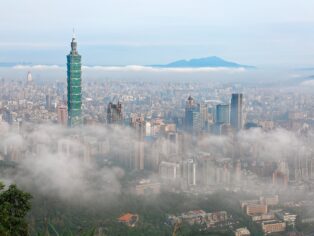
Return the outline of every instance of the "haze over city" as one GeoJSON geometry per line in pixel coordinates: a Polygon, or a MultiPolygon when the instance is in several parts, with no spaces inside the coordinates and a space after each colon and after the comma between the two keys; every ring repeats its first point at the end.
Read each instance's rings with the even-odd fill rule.
{"type": "Polygon", "coordinates": [[[52,235],[131,236],[187,235],[284,236],[309,236],[314,235],[314,123],[314,16],[312,12],[314,4],[309,1],[266,1],[166,0],[64,1],[33,0],[25,1],[3,1],[0,11],[0,236],[52,235]]]}

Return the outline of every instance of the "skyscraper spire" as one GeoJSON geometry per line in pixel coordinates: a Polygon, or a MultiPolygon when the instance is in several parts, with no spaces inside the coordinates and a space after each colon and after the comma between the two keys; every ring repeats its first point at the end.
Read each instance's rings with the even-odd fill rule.
{"type": "Polygon", "coordinates": [[[74,55],[78,55],[77,48],[77,41],[76,43],[75,31],[73,27],[72,41],[71,44],[71,54],[74,55]]]}

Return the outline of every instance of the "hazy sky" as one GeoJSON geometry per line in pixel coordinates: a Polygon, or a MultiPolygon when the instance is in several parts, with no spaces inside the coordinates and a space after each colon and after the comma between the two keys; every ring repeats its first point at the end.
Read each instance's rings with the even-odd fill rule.
{"type": "Polygon", "coordinates": [[[260,65],[271,65],[314,66],[314,1],[309,0],[158,0],[1,0],[0,17],[0,62],[30,62],[36,64],[65,64],[65,56],[69,51],[69,46],[73,27],[75,28],[80,52],[83,56],[83,63],[87,65],[97,64],[102,65],[144,64],[164,63],[179,59],[201,57],[215,55],[244,64],[260,65]]]}

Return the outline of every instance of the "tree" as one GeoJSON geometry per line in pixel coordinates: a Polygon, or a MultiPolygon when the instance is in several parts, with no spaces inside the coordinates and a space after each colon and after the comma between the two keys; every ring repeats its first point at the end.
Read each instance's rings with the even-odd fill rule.
{"type": "Polygon", "coordinates": [[[31,208],[30,199],[32,198],[30,194],[18,189],[15,185],[10,185],[5,191],[4,188],[5,186],[0,182],[0,235],[7,236],[24,236],[28,235],[28,227],[26,222],[25,217],[27,213],[31,208]]]}

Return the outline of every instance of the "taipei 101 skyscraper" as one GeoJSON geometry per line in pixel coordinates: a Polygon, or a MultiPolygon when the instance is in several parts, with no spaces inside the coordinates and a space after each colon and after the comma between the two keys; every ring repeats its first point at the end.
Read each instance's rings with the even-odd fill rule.
{"type": "Polygon", "coordinates": [[[76,39],[73,32],[73,35],[71,45],[71,51],[69,55],[67,55],[67,94],[68,116],[68,126],[73,127],[80,126],[82,123],[81,111],[82,101],[81,78],[81,57],[78,53],[77,48],[77,44],[76,39]]]}

